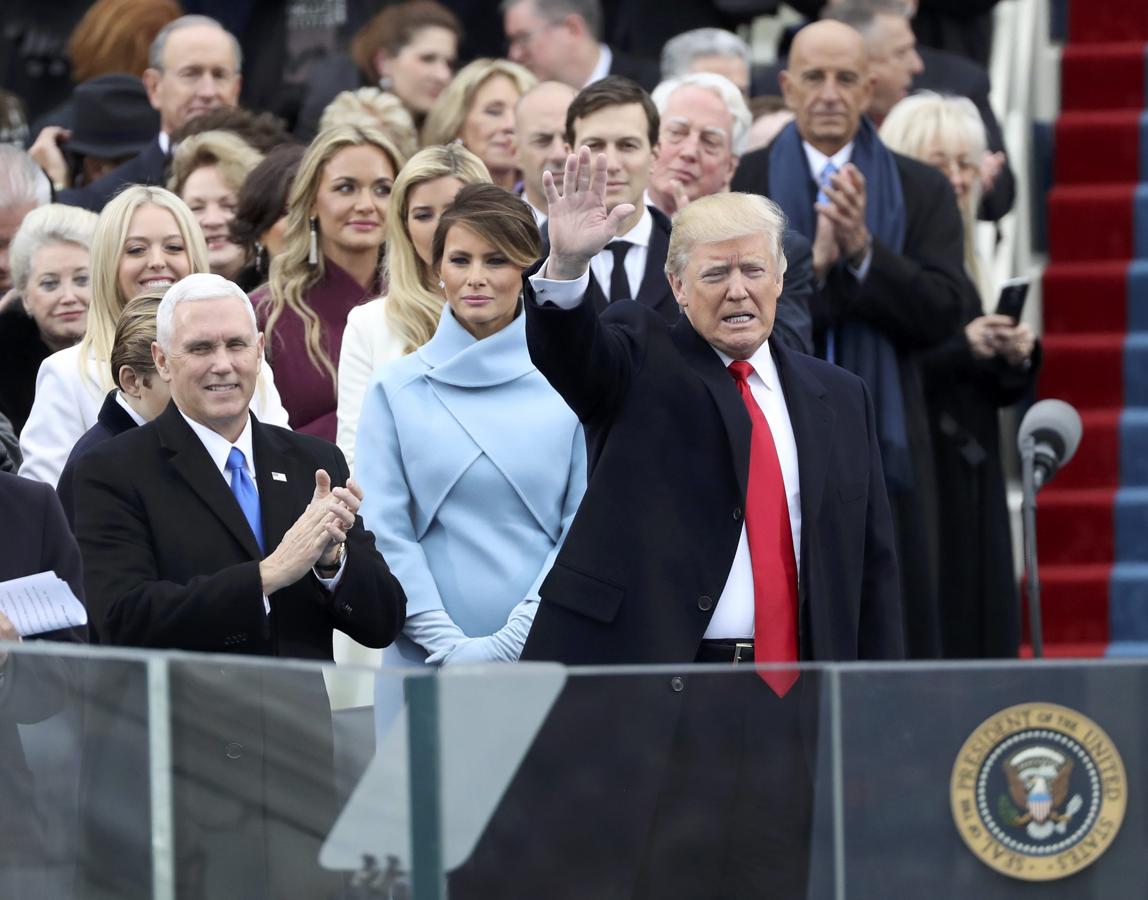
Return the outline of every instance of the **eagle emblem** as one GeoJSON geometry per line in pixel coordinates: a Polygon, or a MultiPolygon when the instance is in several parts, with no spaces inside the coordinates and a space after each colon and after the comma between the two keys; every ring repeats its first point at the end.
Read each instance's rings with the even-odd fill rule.
{"type": "Polygon", "coordinates": [[[1055,833],[1064,834],[1072,818],[1083,805],[1083,798],[1077,793],[1069,799],[1070,784],[1075,762],[1057,750],[1047,746],[1033,746],[1021,751],[1004,761],[1002,767],[1009,787],[1009,796],[1000,798],[998,811],[1005,822],[1016,827],[1024,826],[1031,839],[1043,840],[1055,833]]]}

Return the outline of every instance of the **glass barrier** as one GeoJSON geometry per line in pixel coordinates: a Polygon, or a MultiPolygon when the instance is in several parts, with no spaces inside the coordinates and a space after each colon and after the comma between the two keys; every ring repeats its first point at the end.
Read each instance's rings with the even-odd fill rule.
{"type": "Polygon", "coordinates": [[[743,665],[568,670],[548,663],[465,667],[442,671],[338,668],[249,657],[135,652],[30,643],[12,648],[0,686],[0,898],[156,898],[391,900],[796,898],[896,900],[918,896],[996,898],[1140,897],[1148,894],[1144,782],[1148,664],[1127,662],[816,666],[778,673],[743,665]]]}

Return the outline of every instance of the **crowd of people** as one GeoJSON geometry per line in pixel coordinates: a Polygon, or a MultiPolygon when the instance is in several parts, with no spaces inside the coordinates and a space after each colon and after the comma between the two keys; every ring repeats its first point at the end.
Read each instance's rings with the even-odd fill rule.
{"type": "MultiPolygon", "coordinates": [[[[1008,657],[1017,655],[1021,633],[1000,446],[999,413],[1032,393],[1041,347],[1029,326],[993,311],[993,289],[973,238],[976,224],[1006,215],[1016,192],[981,61],[916,42],[917,0],[832,0],[788,39],[777,64],[757,67],[727,13],[684,2],[672,29],[651,46],[625,3],[606,26],[600,0],[502,0],[500,41],[473,46],[491,16],[432,0],[398,0],[365,20],[347,45],[333,39],[345,21],[289,17],[264,46],[225,15],[185,14],[175,2],[96,0],[71,37],[75,90],[52,109],[29,97],[30,125],[0,149],[0,442],[4,470],[56,488],[68,528],[51,539],[79,545],[91,641],[114,645],[418,666],[527,659],[590,663],[1008,657]],[[631,33],[624,50],[603,38],[631,33]]],[[[591,897],[606,883],[638,883],[638,897],[694,896],[699,871],[653,863],[685,857],[694,833],[655,826],[647,858],[607,865],[578,890],[591,897]]],[[[545,873],[520,872],[514,895],[491,885],[515,832],[508,825],[458,882],[459,896],[554,896],[545,873]]],[[[645,723],[687,773],[680,734],[652,713],[645,723]]],[[[176,747],[182,771],[208,778],[214,763],[176,747]]],[[[606,790],[557,805],[576,820],[588,801],[611,806],[606,790]]],[[[801,778],[779,775],[795,806],[808,815],[801,778]]],[[[791,685],[766,679],[783,716],[791,685]]],[[[804,874],[795,871],[777,896],[801,896],[804,874]]],[[[308,815],[325,834],[331,813],[318,801],[308,815]]],[[[561,745],[579,730],[576,714],[552,738],[561,745]]],[[[204,687],[236,716],[223,683],[204,687]]],[[[777,857],[803,858],[787,836],[777,857]]],[[[306,867],[276,876],[308,881],[306,867]]]]}

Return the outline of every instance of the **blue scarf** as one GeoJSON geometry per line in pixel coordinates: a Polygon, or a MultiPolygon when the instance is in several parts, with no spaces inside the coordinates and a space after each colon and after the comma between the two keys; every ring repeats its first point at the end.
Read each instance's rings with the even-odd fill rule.
{"type": "MultiPolygon", "coordinates": [[[[904,401],[896,349],[883,333],[855,318],[834,326],[835,362],[864,379],[874,399],[878,439],[888,489],[907,492],[914,485],[905,416],[904,401]]],[[[880,141],[872,124],[862,117],[850,159],[866,179],[866,224],[873,237],[898,254],[903,250],[905,231],[905,210],[902,188],[894,157],[880,141]]],[[[802,141],[793,122],[782,131],[771,145],[769,160],[770,197],[784,210],[791,228],[813,241],[816,229],[816,214],[810,198],[816,192],[802,141]]]]}

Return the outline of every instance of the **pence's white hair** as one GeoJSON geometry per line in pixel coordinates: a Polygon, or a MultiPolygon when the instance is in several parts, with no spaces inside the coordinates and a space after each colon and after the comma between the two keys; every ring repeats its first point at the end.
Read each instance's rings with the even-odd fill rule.
{"type": "Polygon", "coordinates": [[[194,273],[173,284],[164,295],[156,314],[156,341],[165,352],[171,352],[175,313],[178,306],[184,303],[231,298],[242,302],[250,320],[253,334],[259,333],[256,318],[249,296],[236,284],[219,275],[212,273],[194,273]]]}

